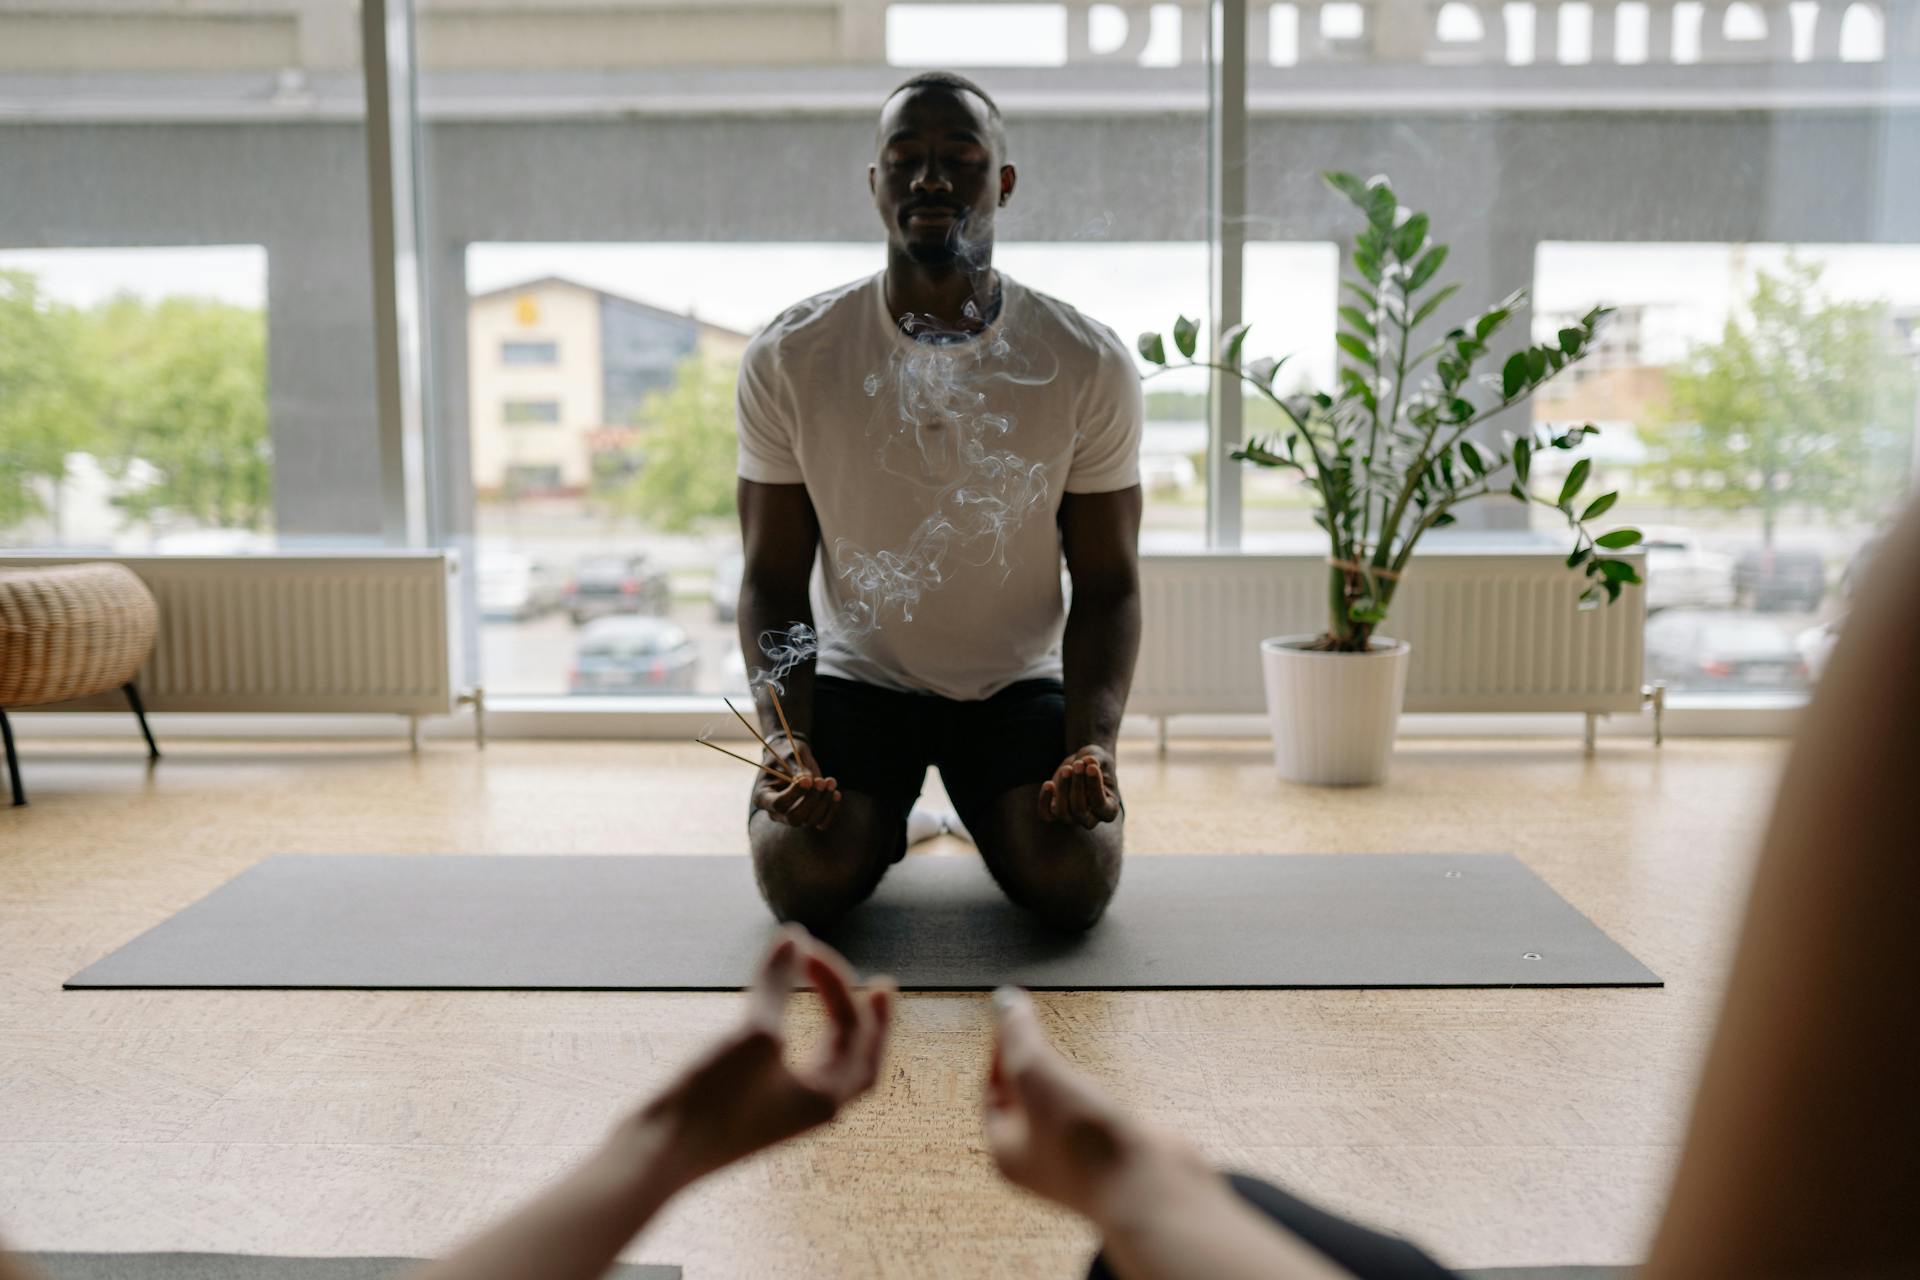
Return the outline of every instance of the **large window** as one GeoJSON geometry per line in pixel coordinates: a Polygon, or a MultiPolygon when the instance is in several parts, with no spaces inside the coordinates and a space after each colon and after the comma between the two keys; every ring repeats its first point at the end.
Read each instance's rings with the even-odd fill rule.
{"type": "Polygon", "coordinates": [[[259,246],[209,246],[181,249],[0,249],[0,473],[0,546],[136,552],[255,550],[270,545],[274,529],[273,458],[267,395],[266,254],[259,246]]]}
{"type": "MultiPolygon", "coordinates": [[[[881,270],[885,236],[865,186],[875,123],[886,93],[921,67],[944,66],[975,76],[1002,104],[1020,185],[997,225],[996,266],[1113,328],[1131,349],[1138,332],[1209,310],[1206,191],[1208,85],[1199,10],[1046,4],[769,4],[746,11],[648,2],[575,9],[420,8],[429,238],[441,277],[441,428],[471,483],[459,497],[456,538],[469,538],[480,567],[478,656],[491,693],[644,694],[743,689],[746,671],[733,621],[741,561],[734,497],[733,381],[746,341],[789,304],[881,270]],[[559,421],[537,431],[502,414],[500,406],[538,398],[560,403],[559,421]],[[498,359],[497,353],[546,342],[559,346],[551,362],[498,359]]],[[[1155,382],[1144,449],[1148,547],[1203,549],[1206,524],[1206,379],[1155,382]]]]}
{"type": "Polygon", "coordinates": [[[1536,422],[1591,422],[1602,429],[1590,450],[1603,486],[1622,493],[1617,518],[1648,533],[1647,675],[1681,692],[1744,695],[1803,691],[1818,672],[1877,539],[1909,493],[1914,458],[1920,305],[1920,246],[1548,243],[1540,249],[1535,325],[1544,334],[1604,299],[1619,312],[1595,356],[1534,402],[1536,422]]]}
{"type": "MultiPolygon", "coordinates": [[[[1536,334],[1598,302],[1618,308],[1603,348],[1534,403],[1486,425],[1492,437],[1546,421],[1596,421],[1595,461],[1651,538],[1651,671],[1686,693],[1794,692],[1812,678],[1878,530],[1914,475],[1916,314],[1920,314],[1920,111],[1903,92],[1920,52],[1911,6],[1808,0],[1786,6],[1248,1],[1245,30],[1209,30],[1213,5],[830,0],[387,3],[418,32],[384,95],[403,122],[417,89],[417,169],[401,147],[373,187],[420,217],[382,264],[369,231],[368,109],[358,0],[121,1],[0,13],[0,175],[0,248],[0,546],[196,551],[391,544],[426,533],[476,562],[465,614],[472,678],[499,693],[737,689],[743,675],[729,616],[741,562],[732,509],[732,371],[749,336],[787,303],[879,269],[881,235],[864,187],[875,111],[892,85],[924,66],[972,74],[1002,102],[1021,188],[1000,222],[998,264],[1133,338],[1239,298],[1252,352],[1287,356],[1286,389],[1327,384],[1352,211],[1318,179],[1324,169],[1387,173],[1450,245],[1457,319],[1519,287],[1536,334]],[[381,283],[423,294],[435,338],[428,362],[371,323],[381,283]],[[423,376],[426,493],[396,474],[422,457],[375,393],[423,376]],[[1217,59],[1244,47],[1245,83],[1217,59]],[[599,627],[610,612],[659,623],[599,627]]],[[[1258,433],[1269,410],[1191,372],[1151,380],[1143,455],[1147,551],[1311,545],[1311,494],[1273,472],[1224,469],[1221,418],[1258,433]]],[[[1467,510],[1470,536],[1551,544],[1516,503],[1467,510]]]]}
{"type": "MultiPolygon", "coordinates": [[[[1617,309],[1601,347],[1522,409],[1499,414],[1483,429],[1495,441],[1544,423],[1595,423],[1602,431],[1588,446],[1601,482],[1623,495],[1609,518],[1648,533],[1648,674],[1684,696],[1798,695],[1817,674],[1852,587],[1890,513],[1911,493],[1916,428],[1914,320],[1920,313],[1920,225],[1910,201],[1916,113],[1891,101],[1889,86],[1920,51],[1920,28],[1883,22],[1881,9],[1834,0],[1777,7],[1615,3],[1250,5],[1246,226],[1248,307],[1279,288],[1321,327],[1296,341],[1293,377],[1308,383],[1326,378],[1336,299],[1299,289],[1298,275],[1257,266],[1268,242],[1350,238],[1355,212],[1318,180],[1324,169],[1390,174],[1403,201],[1431,212],[1434,237],[1452,247],[1440,279],[1462,287],[1428,329],[1430,339],[1518,288],[1530,292],[1526,321],[1538,341],[1597,304],[1617,309]]],[[[1564,529],[1513,502],[1466,506],[1453,540],[1564,547],[1564,529]]],[[[1243,473],[1246,546],[1284,545],[1305,522],[1272,518],[1267,503],[1305,498],[1264,470],[1243,473]]],[[[1249,349],[1285,353],[1254,325],[1249,349]]],[[[1536,487],[1553,483],[1553,453],[1536,487]]]]}
{"type": "Polygon", "coordinates": [[[145,551],[234,551],[380,541],[386,535],[377,429],[359,7],[355,0],[236,0],[211,8],[131,0],[110,6],[0,6],[0,280],[0,546],[145,551]]]}

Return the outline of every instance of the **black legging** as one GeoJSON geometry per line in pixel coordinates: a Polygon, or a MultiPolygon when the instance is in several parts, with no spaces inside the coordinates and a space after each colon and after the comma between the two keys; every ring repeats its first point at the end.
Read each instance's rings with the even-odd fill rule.
{"type": "MultiPolygon", "coordinates": [[[[1264,1181],[1237,1174],[1227,1174],[1228,1182],[1245,1201],[1361,1280],[1455,1280],[1455,1275],[1409,1242],[1370,1229],[1317,1208],[1264,1181]]],[[[1103,1255],[1095,1258],[1088,1280],[1116,1280],[1103,1255]]]]}

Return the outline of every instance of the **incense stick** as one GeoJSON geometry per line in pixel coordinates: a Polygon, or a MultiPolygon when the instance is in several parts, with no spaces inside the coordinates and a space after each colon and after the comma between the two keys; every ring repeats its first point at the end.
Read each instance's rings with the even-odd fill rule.
{"type": "Polygon", "coordinates": [[[796,781],[792,776],[763,763],[757,762],[719,746],[703,738],[695,738],[697,743],[766,772],[791,784],[796,781]]]}
{"type": "Polygon", "coordinates": [[[799,760],[797,746],[794,741],[794,736],[779,698],[777,690],[773,683],[769,682],[766,687],[786,735],[794,759],[798,764],[799,760]]]}
{"type": "Polygon", "coordinates": [[[729,699],[723,697],[723,701],[741,722],[769,753],[774,753],[771,745],[754,724],[735,708],[729,699]]]}

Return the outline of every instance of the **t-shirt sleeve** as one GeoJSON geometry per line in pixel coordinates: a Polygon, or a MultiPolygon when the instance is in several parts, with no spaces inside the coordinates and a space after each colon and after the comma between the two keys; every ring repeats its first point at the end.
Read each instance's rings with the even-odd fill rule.
{"type": "Polygon", "coordinates": [[[1109,341],[1102,344],[1099,362],[1085,393],[1074,453],[1064,488],[1069,493],[1100,493],[1127,489],[1139,483],[1139,456],[1144,420],[1144,395],[1141,380],[1130,355],[1115,337],[1108,335],[1109,341]]]}
{"type": "Polygon", "coordinates": [[[750,343],[742,360],[736,390],[737,476],[750,481],[768,484],[792,484],[804,482],[796,451],[798,423],[791,391],[778,358],[778,347],[763,333],[750,343]]]}

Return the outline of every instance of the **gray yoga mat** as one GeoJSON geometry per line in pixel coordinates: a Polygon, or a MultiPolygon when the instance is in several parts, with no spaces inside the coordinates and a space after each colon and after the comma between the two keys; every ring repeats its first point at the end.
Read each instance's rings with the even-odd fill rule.
{"type": "MultiPolygon", "coordinates": [[[[55,1280],[393,1280],[420,1260],[392,1258],[315,1258],[173,1253],[37,1253],[21,1255],[55,1280]]],[[[1503,1268],[1460,1272],[1461,1280],[1627,1280],[1627,1269],[1599,1267],[1547,1267],[1543,1268],[1503,1268]]],[[[680,1280],[680,1267],[619,1264],[608,1273],[609,1280],[680,1280]]]]}
{"type": "MultiPolygon", "coordinates": [[[[320,1258],[188,1253],[35,1253],[22,1255],[53,1280],[394,1280],[423,1261],[417,1258],[320,1258]]],[[[683,1271],[677,1266],[618,1264],[605,1274],[612,1280],[680,1280],[683,1271]]]]}
{"type": "MultiPolygon", "coordinates": [[[[827,935],[864,972],[889,972],[908,990],[986,990],[1007,982],[1039,989],[1468,987],[1660,985],[1659,979],[1509,855],[1262,855],[1131,856],[1106,919],[1082,937],[1047,933],[1004,900],[976,857],[914,856],[893,868],[874,897],[827,935]]],[[[745,857],[293,855],[265,860],[67,981],[67,988],[224,988],[714,990],[738,988],[747,979],[772,927],[745,857]]]]}

